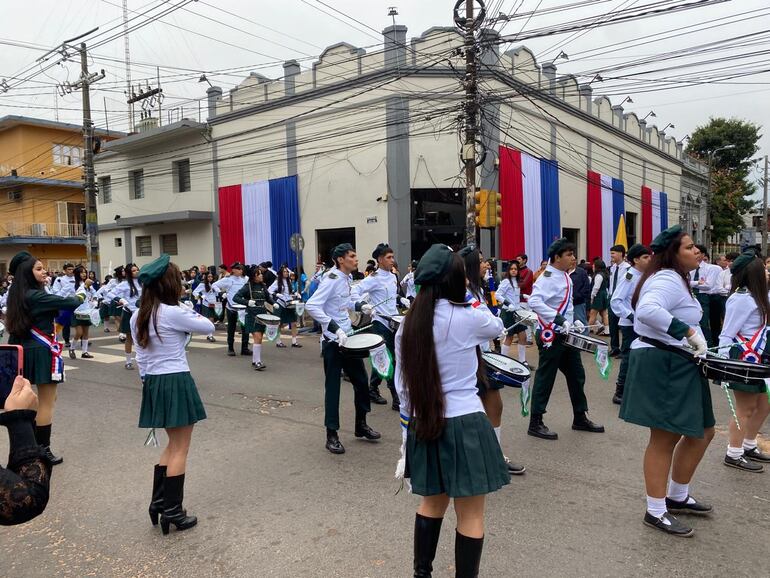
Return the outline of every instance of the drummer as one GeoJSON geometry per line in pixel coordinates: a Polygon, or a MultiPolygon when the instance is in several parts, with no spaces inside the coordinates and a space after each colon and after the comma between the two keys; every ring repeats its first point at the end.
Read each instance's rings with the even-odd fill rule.
{"type": "Polygon", "coordinates": [[[264,303],[272,304],[274,303],[264,282],[262,267],[255,266],[249,270],[247,283],[234,295],[233,302],[247,306],[244,327],[247,333],[251,333],[253,341],[252,366],[257,371],[264,371],[266,367],[261,358],[261,352],[263,336],[266,330],[265,325],[259,322],[257,315],[268,313],[264,303]]]}
{"type": "Polygon", "coordinates": [[[631,344],[637,337],[633,329],[633,323],[634,317],[631,302],[636,286],[649,265],[651,257],[651,251],[643,245],[635,244],[628,251],[626,258],[630,265],[620,279],[615,284],[610,303],[613,312],[618,319],[618,324],[622,338],[621,353],[621,363],[616,384],[616,390],[611,402],[617,405],[621,404],[627,372],[630,349],[631,344]]]}
{"type": "Polygon", "coordinates": [[[407,274],[402,279],[400,284],[405,296],[408,300],[413,301],[416,296],[416,289],[414,280],[415,272],[417,265],[417,261],[413,260],[409,265],[407,274]]]}
{"type": "Polygon", "coordinates": [[[362,359],[345,356],[340,349],[347,341],[352,326],[348,311],[354,309],[368,315],[372,313],[373,307],[368,304],[354,301],[351,288],[352,280],[351,273],[357,269],[358,258],[351,244],[345,243],[335,247],[331,254],[334,266],[326,272],[318,288],[306,305],[306,310],[322,327],[322,356],[324,360],[325,384],[325,422],[327,438],[325,448],[333,454],[343,454],[346,450],[338,438],[341,371],[345,371],[354,388],[355,418],[355,437],[372,441],[380,439],[381,434],[367,425],[366,415],[370,410],[368,378],[362,359]]]}
{"type": "Polygon", "coordinates": [[[539,353],[539,360],[533,386],[531,412],[528,435],[549,440],[558,440],[558,434],[552,431],[544,424],[543,419],[558,371],[565,375],[574,415],[572,430],[603,433],[604,427],[593,422],[587,418],[588,405],[584,390],[585,374],[579,350],[566,346],[566,336],[573,327],[577,333],[584,329],[583,322],[573,320],[572,283],[568,273],[575,265],[575,245],[564,237],[552,243],[548,250],[549,263],[535,282],[528,302],[531,308],[538,316],[538,327],[536,337],[539,353]]]}
{"type": "MultiPolygon", "coordinates": [[[[232,357],[236,355],[234,348],[235,338],[235,334],[238,323],[238,313],[234,307],[235,303],[233,300],[238,291],[245,285],[246,279],[243,274],[244,268],[240,262],[235,262],[231,267],[231,274],[216,281],[211,287],[216,291],[227,295],[226,307],[227,329],[227,355],[232,357]]],[[[254,353],[248,348],[248,334],[244,326],[241,329],[241,356],[248,356],[254,353]]]]}
{"type": "MultiPolygon", "coordinates": [[[[90,359],[94,357],[89,352],[89,331],[92,324],[90,317],[87,319],[78,319],[76,315],[73,315],[72,326],[76,328],[75,339],[71,340],[69,350],[69,357],[75,360],[77,346],[81,345],[81,357],[84,359],[90,359]]],[[[75,295],[82,295],[83,302],[90,303],[94,303],[96,290],[92,287],[93,283],[88,277],[88,272],[84,266],[80,265],[74,270],[75,282],[75,295]]]]}
{"type": "Polygon", "coordinates": [[[626,421],[650,428],[650,435],[644,458],[644,475],[647,497],[647,507],[643,524],[675,536],[690,537],[694,531],[671,515],[676,513],[703,515],[711,513],[712,507],[693,498],[688,491],[694,473],[714,435],[714,419],[708,382],[692,359],[692,355],[704,355],[707,351],[707,344],[699,325],[702,314],[701,306],[690,290],[688,273],[698,266],[697,250],[691,238],[677,225],[660,233],[650,246],[654,254],[649,267],[640,280],[631,302],[635,310],[634,330],[640,337],[632,343],[627,380],[619,416],[626,421]],[[693,350],[684,350],[685,339],[693,350]]]}
{"type": "MultiPolygon", "coordinates": [[[[730,269],[732,274],[732,293],[726,302],[725,319],[719,339],[720,353],[731,358],[759,363],[766,357],[768,324],[770,320],[770,306],[765,269],[762,260],[755,255],[754,251],[748,251],[735,259],[730,269]]],[[[724,465],[748,472],[759,473],[764,471],[763,463],[770,463],[770,455],[759,450],[756,438],[770,412],[770,403],[766,394],[766,386],[732,382],[727,386],[734,391],[736,413],[740,426],[732,418],[729,425],[729,440],[724,465]]]]}
{"type": "MultiPolygon", "coordinates": [[[[398,279],[392,272],[394,264],[394,250],[386,243],[379,243],[371,255],[376,260],[377,268],[360,282],[354,289],[354,295],[358,298],[368,294],[367,298],[363,300],[374,304],[373,321],[370,331],[382,337],[391,356],[395,360],[394,342],[395,332],[398,328],[398,324],[392,318],[399,315],[398,304],[408,308],[410,304],[409,300],[398,295],[398,279]]],[[[369,384],[369,392],[370,398],[374,403],[381,404],[387,403],[378,390],[381,377],[373,368],[369,384]]],[[[387,385],[392,397],[392,410],[399,411],[399,400],[395,388],[393,378],[387,379],[387,385]]]]}

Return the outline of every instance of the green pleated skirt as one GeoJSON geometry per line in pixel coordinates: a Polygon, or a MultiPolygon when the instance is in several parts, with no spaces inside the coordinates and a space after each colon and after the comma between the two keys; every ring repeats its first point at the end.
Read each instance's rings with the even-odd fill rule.
{"type": "Polygon", "coordinates": [[[280,307],[280,322],[282,325],[297,322],[297,317],[296,310],[292,308],[280,307]]]}
{"type": "Polygon", "coordinates": [[[608,292],[602,287],[592,301],[591,304],[590,309],[601,311],[609,308],[609,297],[608,292]]]}
{"type": "Polygon", "coordinates": [[[493,429],[485,413],[478,412],[444,420],[446,425],[439,439],[424,442],[416,437],[414,427],[416,418],[411,421],[407,434],[406,455],[406,476],[410,479],[413,493],[422,496],[445,494],[452,498],[482,495],[493,492],[508,484],[510,478],[503,455],[493,429]]]}
{"type": "Polygon", "coordinates": [[[259,323],[255,315],[248,313],[247,312],[245,320],[245,329],[247,333],[266,333],[266,328],[264,324],[259,323]]]}
{"type": "Polygon", "coordinates": [[[58,381],[53,380],[51,375],[52,363],[52,354],[49,348],[36,345],[24,345],[24,352],[23,375],[31,384],[38,385],[42,385],[54,383],[63,383],[64,380],[58,381]]]}
{"type": "Polygon", "coordinates": [[[514,314],[511,312],[503,310],[501,313],[500,317],[503,322],[505,328],[511,328],[506,330],[506,335],[517,335],[518,333],[526,331],[526,325],[522,324],[518,324],[512,327],[514,320],[514,314]]]}
{"type": "Polygon", "coordinates": [[[88,327],[92,326],[92,323],[89,318],[89,320],[83,320],[77,319],[73,314],[72,321],[72,327],[77,327],[79,326],[88,327]]]}
{"type": "Polygon", "coordinates": [[[188,371],[178,373],[144,376],[139,424],[139,428],[171,428],[191,425],[207,417],[203,404],[192,376],[188,371]]]}
{"type": "Polygon", "coordinates": [[[735,383],[731,382],[728,384],[728,388],[738,391],[747,392],[745,393],[766,394],[766,388],[765,384],[759,385],[740,383],[735,383]]]}
{"type": "Polygon", "coordinates": [[[120,325],[119,332],[127,335],[131,335],[130,324],[130,320],[132,313],[124,309],[120,309],[122,310],[121,320],[120,325]]]}
{"type": "Polygon", "coordinates": [[[214,308],[201,304],[201,315],[208,319],[215,319],[218,317],[214,308]]]}
{"type": "Polygon", "coordinates": [[[108,306],[108,317],[121,317],[124,310],[121,306],[114,302],[111,302],[108,306]]]}
{"type": "Polygon", "coordinates": [[[620,416],[625,421],[655,429],[659,429],[690,437],[703,438],[705,429],[713,427],[715,423],[709,384],[696,365],[676,353],[653,347],[632,349],[629,356],[629,364],[620,416]]]}

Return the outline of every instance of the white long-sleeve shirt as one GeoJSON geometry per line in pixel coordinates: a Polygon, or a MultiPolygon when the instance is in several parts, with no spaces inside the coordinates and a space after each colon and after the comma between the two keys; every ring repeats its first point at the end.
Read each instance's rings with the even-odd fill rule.
{"type": "Polygon", "coordinates": [[[717,283],[717,273],[710,264],[704,261],[700,263],[698,268],[690,272],[690,285],[697,293],[706,294],[710,294],[717,283]],[[696,279],[696,270],[697,272],[698,279],[696,279]]]}
{"type": "Polygon", "coordinates": [[[718,279],[718,294],[727,297],[730,293],[732,282],[732,275],[729,267],[727,267],[720,272],[718,279]]]}
{"type": "Polygon", "coordinates": [[[630,267],[630,264],[625,260],[617,264],[611,264],[609,271],[609,283],[608,290],[610,295],[614,294],[616,287],[615,279],[617,278],[617,284],[620,284],[627,271],[630,267]]]}
{"type": "Polygon", "coordinates": [[[227,293],[227,309],[233,310],[235,303],[233,300],[238,291],[246,284],[247,280],[245,276],[237,276],[232,274],[215,282],[212,286],[217,292],[227,293]]]}
{"type": "MultiPolygon", "coordinates": [[[[634,330],[637,335],[651,338],[673,346],[683,346],[687,341],[683,338],[689,327],[702,334],[699,325],[702,315],[701,305],[688,289],[682,277],[672,269],[663,269],[649,277],[642,286],[634,317],[634,330]],[[677,338],[672,335],[682,336],[677,338]]],[[[637,339],[630,345],[633,349],[652,346],[637,339]]]]}
{"type": "Polygon", "coordinates": [[[533,285],[533,289],[528,301],[529,306],[538,316],[540,329],[544,328],[542,323],[553,324],[556,320],[556,325],[560,324],[561,318],[572,323],[573,318],[572,282],[568,273],[560,270],[549,264],[533,285]]]}
{"type": "Polygon", "coordinates": [[[375,306],[373,315],[373,319],[388,327],[388,320],[382,317],[383,315],[390,316],[395,316],[399,314],[397,306],[398,294],[398,281],[395,275],[391,272],[378,269],[374,271],[360,282],[353,290],[354,297],[360,295],[368,294],[367,302],[375,306]]]}
{"type": "Polygon", "coordinates": [[[133,313],[130,322],[132,338],[136,349],[136,358],[139,369],[141,375],[159,375],[184,372],[189,372],[185,347],[189,333],[196,333],[210,335],[214,330],[213,323],[188,307],[160,304],[157,313],[157,333],[153,322],[149,323],[149,345],[145,348],[140,346],[136,329],[136,324],[138,312],[133,313]]]}
{"type": "Polygon", "coordinates": [[[207,292],[204,284],[202,281],[192,292],[193,297],[201,299],[202,304],[213,309],[217,301],[217,297],[218,293],[212,284],[207,292]]]}
{"type": "Polygon", "coordinates": [[[124,307],[133,312],[137,310],[137,303],[141,297],[142,288],[138,280],[134,279],[133,282],[136,291],[134,295],[131,295],[131,288],[128,280],[121,281],[114,289],[112,293],[113,297],[121,300],[125,300],[127,304],[124,307]]]}
{"type": "MultiPolygon", "coordinates": [[[[484,411],[477,389],[477,375],[478,363],[476,347],[483,344],[500,335],[504,328],[502,320],[496,317],[486,308],[452,304],[443,298],[436,303],[433,324],[433,333],[445,408],[444,417],[449,418],[484,411]]],[[[395,386],[401,401],[401,414],[411,415],[408,393],[400,371],[396,371],[394,376],[395,386]]],[[[396,367],[402,367],[401,342],[404,324],[401,324],[395,338],[396,367]]]]}
{"type": "Polygon", "coordinates": [[[633,267],[629,267],[624,273],[622,278],[618,280],[618,283],[611,297],[610,304],[612,310],[619,319],[619,326],[633,327],[634,311],[631,304],[634,293],[638,284],[642,277],[642,273],[633,267]]]}
{"type": "Polygon", "coordinates": [[[513,310],[521,308],[520,290],[517,281],[513,279],[504,278],[501,282],[495,293],[495,297],[498,302],[513,309],[513,310]]]}
{"type": "Polygon", "coordinates": [[[401,286],[404,291],[405,296],[408,298],[412,298],[416,297],[416,290],[414,280],[414,271],[409,271],[404,277],[401,281],[401,286]]]}
{"type": "Polygon", "coordinates": [[[71,297],[75,296],[75,279],[74,275],[64,275],[55,279],[52,286],[52,293],[62,297],[71,297]]]}
{"type": "MultiPolygon", "coordinates": [[[[720,354],[727,356],[731,346],[739,342],[738,334],[745,340],[751,340],[760,329],[767,330],[767,320],[763,319],[752,295],[744,289],[731,294],[726,303],[724,323],[719,338],[720,354]]],[[[761,356],[766,344],[762,335],[760,335],[761,345],[757,353],[761,356]]]]}
{"type": "Polygon", "coordinates": [[[267,290],[280,307],[286,307],[292,299],[291,283],[290,279],[284,279],[283,288],[279,290],[278,278],[270,286],[267,290]]]}
{"type": "Polygon", "coordinates": [[[306,304],[306,312],[321,325],[325,339],[337,342],[335,325],[347,333],[353,329],[349,314],[349,310],[355,309],[356,302],[352,290],[352,280],[350,275],[342,272],[335,266],[326,272],[317,289],[306,304]],[[333,322],[332,327],[330,331],[329,325],[333,322]]]}
{"type": "Polygon", "coordinates": [[[592,283],[591,300],[593,300],[597,296],[604,281],[603,275],[597,274],[594,278],[592,283]]]}

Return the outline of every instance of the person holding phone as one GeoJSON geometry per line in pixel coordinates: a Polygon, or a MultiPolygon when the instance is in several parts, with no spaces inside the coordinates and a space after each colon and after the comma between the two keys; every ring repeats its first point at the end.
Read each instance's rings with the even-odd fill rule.
{"type": "Polygon", "coordinates": [[[84,296],[61,297],[45,290],[46,271],[41,262],[24,250],[14,256],[10,263],[9,270],[15,280],[9,291],[6,325],[9,335],[9,344],[22,345],[24,352],[24,377],[37,386],[39,401],[35,432],[38,444],[43,446],[46,457],[53,465],[61,464],[63,459],[54,455],[50,448],[52,421],[58,385],[64,382],[64,370],[61,344],[56,341],[54,331],[54,320],[60,311],[73,311],[83,302],[84,296]]]}
{"type": "Polygon", "coordinates": [[[0,466],[0,524],[5,526],[21,524],[33,519],[44,511],[48,502],[51,465],[35,438],[34,422],[38,405],[38,397],[31,388],[29,380],[17,375],[9,395],[4,401],[4,412],[0,414],[0,424],[8,429],[10,450],[7,468],[0,466]]]}

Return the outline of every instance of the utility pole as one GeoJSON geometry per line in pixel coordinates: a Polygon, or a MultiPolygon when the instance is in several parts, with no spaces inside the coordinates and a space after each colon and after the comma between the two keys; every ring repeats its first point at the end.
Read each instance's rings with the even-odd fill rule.
{"type": "Polygon", "coordinates": [[[768,184],[770,180],[769,163],[768,155],[765,156],[763,184],[764,184],[762,224],[762,254],[763,258],[767,258],[768,236],[768,184]]]}
{"type": "MultiPolygon", "coordinates": [[[[474,0],[465,0],[465,12],[464,25],[457,12],[455,14],[455,22],[464,29],[465,41],[464,45],[466,62],[465,87],[465,137],[462,152],[462,157],[465,165],[466,187],[465,201],[466,213],[466,236],[465,240],[467,245],[476,244],[475,200],[476,186],[476,148],[478,112],[477,89],[477,80],[478,72],[477,63],[476,28],[481,25],[482,19],[481,13],[477,21],[474,15],[474,0]]],[[[484,6],[482,1],[481,6],[483,12],[484,6]]]]}

